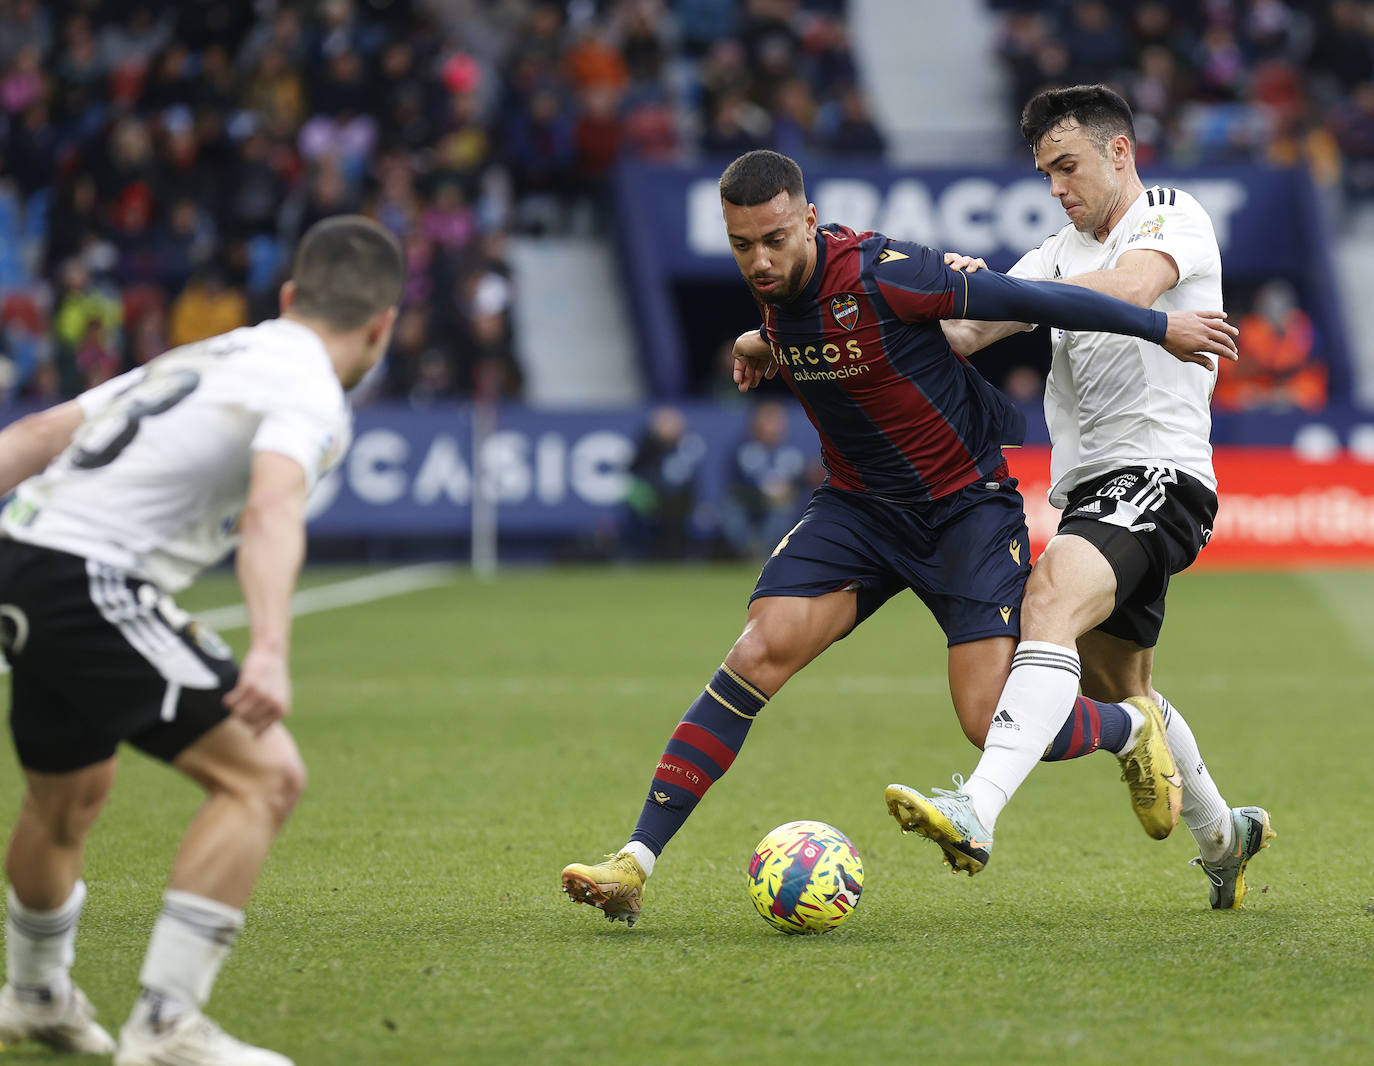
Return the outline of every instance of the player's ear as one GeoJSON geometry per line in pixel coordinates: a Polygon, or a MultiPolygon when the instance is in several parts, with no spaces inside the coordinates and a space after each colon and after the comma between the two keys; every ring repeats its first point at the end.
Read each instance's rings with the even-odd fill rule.
{"type": "Polygon", "coordinates": [[[279,307],[281,312],[284,313],[290,309],[294,302],[296,293],[296,286],[293,280],[287,279],[282,285],[279,291],[279,307]]]}
{"type": "Polygon", "coordinates": [[[388,337],[398,316],[398,309],[395,305],[377,312],[367,324],[366,340],[369,346],[374,345],[388,337]]]}
{"type": "Polygon", "coordinates": [[[808,202],[805,217],[805,227],[808,238],[814,236],[818,226],[818,216],[816,207],[814,203],[808,202]]]}

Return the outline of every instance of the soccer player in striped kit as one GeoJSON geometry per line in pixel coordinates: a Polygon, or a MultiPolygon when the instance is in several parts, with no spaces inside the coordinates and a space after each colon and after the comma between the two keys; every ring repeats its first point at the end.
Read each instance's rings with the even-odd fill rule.
{"type": "Polygon", "coordinates": [[[836,225],[819,226],[796,162],[773,151],[754,151],[734,161],[720,179],[722,210],[733,255],[761,307],[763,345],[744,337],[736,348],[735,380],[743,392],[772,372],[782,373],[817,430],[828,474],[797,526],[776,547],[758,577],[742,635],[669,739],[629,843],[601,864],[569,864],[561,875],[565,892],[616,919],[634,923],[656,858],[708,789],[732,764],[756,715],[789,678],[904,588],[917,592],[944,630],[949,644],[948,673],[956,713],[970,737],[985,732],[1015,646],[1022,589],[1030,567],[1023,504],[1000,449],[1021,443],[1025,424],[1019,412],[948,346],[939,324],[942,319],[978,319],[1035,318],[1068,328],[1113,330],[1151,339],[1178,353],[1233,351],[1233,331],[1218,312],[1152,312],[1071,285],[1017,280],[985,270],[969,276],[947,267],[934,249],[836,225]]]}
{"type": "MultiPolygon", "coordinates": [[[[1138,815],[1151,837],[1167,837],[1178,815],[1157,800],[1179,782],[1181,815],[1197,841],[1213,909],[1238,909],[1246,896],[1245,866],[1273,835],[1268,812],[1257,806],[1229,808],[1212,779],[1184,716],[1154,689],[1152,670],[1170,576],[1191,564],[1210,537],[1218,503],[1210,446],[1210,402],[1217,366],[1203,356],[1179,359],[1147,340],[1055,328],[1045,407],[1052,443],[1050,502],[1064,510],[1059,530],[1035,565],[1022,599],[1021,638],[975,771],[953,791],[939,790],[931,799],[901,784],[888,787],[886,801],[898,823],[939,843],[953,869],[977,873],[988,860],[997,816],[1037,761],[1071,758],[1096,750],[1126,751],[1140,731],[1164,731],[1175,766],[1127,763],[1138,815]]],[[[1133,121],[1129,106],[1115,91],[1096,85],[1047,90],[1028,101],[1020,125],[1037,164],[1065,209],[1070,223],[1019,261],[1010,274],[1026,278],[1058,278],[1161,310],[1221,303],[1221,257],[1210,220],[1196,199],[1178,188],[1145,187],[1136,171],[1133,121]]],[[[957,322],[944,325],[953,346],[966,355],[1027,326],[1023,323],[957,322]]],[[[975,273],[984,263],[948,255],[945,260],[975,273]]]]}

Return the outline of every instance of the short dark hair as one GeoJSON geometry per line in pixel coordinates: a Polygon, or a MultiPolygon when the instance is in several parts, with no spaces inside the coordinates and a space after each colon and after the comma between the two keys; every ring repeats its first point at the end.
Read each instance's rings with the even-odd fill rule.
{"type": "Polygon", "coordinates": [[[721,199],[737,206],[748,207],[766,203],[785,190],[794,201],[805,199],[804,185],[801,167],[792,158],[770,150],[755,150],[738,157],[729,165],[721,176],[719,184],[721,199]]]}
{"type": "Polygon", "coordinates": [[[1133,153],[1137,144],[1131,108],[1122,96],[1105,85],[1095,84],[1043,90],[1030,99],[1023,110],[1020,127],[1021,133],[1034,153],[1043,138],[1055,127],[1068,121],[1076,122],[1087,134],[1101,153],[1105,155],[1107,145],[1117,136],[1124,135],[1129,139],[1133,153]]]}
{"type": "Polygon", "coordinates": [[[362,215],[339,215],[326,218],[312,225],[297,245],[291,277],[296,286],[292,310],[305,318],[315,319],[337,329],[348,330],[359,328],[378,312],[399,304],[405,280],[405,260],[397,237],[378,223],[362,215]]]}

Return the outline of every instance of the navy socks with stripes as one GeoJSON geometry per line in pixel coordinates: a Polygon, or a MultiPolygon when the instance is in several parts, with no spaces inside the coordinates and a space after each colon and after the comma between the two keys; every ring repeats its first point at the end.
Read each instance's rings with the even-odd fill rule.
{"type": "Polygon", "coordinates": [[[767,703],[767,695],[723,664],[675,729],[658,764],[647,798],[630,841],[642,843],[657,856],[683,825],[709,787],[730,768],[756,716],[767,703]]]}
{"type": "Polygon", "coordinates": [[[1084,696],[1078,696],[1067,719],[1042,756],[1042,761],[1059,761],[1077,758],[1091,753],[1101,747],[1115,754],[1124,748],[1132,732],[1132,719],[1122,704],[1097,702],[1084,696]]]}

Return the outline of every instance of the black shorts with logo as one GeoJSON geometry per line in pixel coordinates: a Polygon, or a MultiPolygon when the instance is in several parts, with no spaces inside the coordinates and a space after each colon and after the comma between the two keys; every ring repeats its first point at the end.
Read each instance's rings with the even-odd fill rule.
{"type": "Polygon", "coordinates": [[[21,764],[29,770],[51,773],[70,772],[107,759],[123,740],[167,762],[229,715],[221,699],[236,683],[238,670],[229,649],[218,636],[190,618],[153,584],[116,568],[61,552],[0,538],[0,645],[12,665],[10,726],[21,764]]]}
{"type": "Polygon", "coordinates": [[[1077,535],[1093,543],[1110,563],[1117,579],[1115,612],[1096,629],[1144,647],[1157,645],[1165,612],[1165,596],[1171,575],[1191,565],[1212,534],[1218,503],[1216,494],[1201,481],[1179,470],[1158,466],[1123,467],[1072,488],[1057,531],[1077,535]]]}

